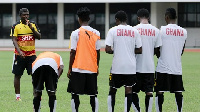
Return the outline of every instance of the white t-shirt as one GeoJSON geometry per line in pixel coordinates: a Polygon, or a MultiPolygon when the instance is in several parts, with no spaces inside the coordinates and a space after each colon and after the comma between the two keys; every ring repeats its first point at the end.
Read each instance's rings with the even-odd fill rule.
{"type": "Polygon", "coordinates": [[[166,26],[162,26],[161,29],[161,33],[162,45],[160,51],[160,56],[158,60],[158,64],[156,70],[157,72],[171,74],[178,75],[182,75],[182,69],[181,56],[184,44],[186,40],[187,36],[187,31],[183,28],[175,24],[169,24],[166,26]]]}
{"type": "MultiPolygon", "coordinates": [[[[57,64],[55,60],[51,58],[42,58],[38,60],[35,64],[32,69],[32,75],[34,73],[36,69],[43,65],[48,65],[52,67],[58,75],[58,69],[57,64]]],[[[60,55],[60,65],[64,65],[62,59],[60,55]]]]}
{"type": "MultiPolygon", "coordinates": [[[[79,34],[80,30],[78,29],[72,32],[70,37],[71,41],[71,49],[76,50],[78,41],[79,39],[79,34]]],[[[100,36],[100,32],[95,29],[91,28],[93,27],[87,26],[80,26],[83,28],[89,31],[91,31],[97,35],[100,36]]],[[[72,68],[73,73],[74,72],[85,73],[95,73],[90,71],[77,68],[72,68]]],[[[100,40],[97,40],[96,43],[96,50],[99,50],[101,47],[100,40]]]]}
{"type": "Polygon", "coordinates": [[[132,26],[126,25],[119,25],[114,27],[109,30],[106,39],[105,44],[109,46],[113,47],[114,54],[113,57],[111,72],[113,74],[136,74],[136,65],[135,52],[135,48],[139,48],[143,45],[142,44],[139,32],[134,28],[132,26]]]}
{"type": "Polygon", "coordinates": [[[155,72],[154,57],[154,48],[156,48],[162,45],[162,41],[160,36],[159,33],[160,32],[157,28],[150,24],[140,24],[134,27],[134,28],[138,29],[139,32],[141,36],[142,44],[142,54],[136,54],[136,72],[143,73],[153,73],[155,72]]]}

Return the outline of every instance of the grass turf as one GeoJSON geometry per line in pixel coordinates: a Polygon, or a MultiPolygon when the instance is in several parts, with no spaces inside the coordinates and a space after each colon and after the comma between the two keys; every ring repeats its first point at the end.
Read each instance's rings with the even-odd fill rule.
{"type": "MultiPolygon", "coordinates": [[[[21,79],[21,94],[22,102],[15,102],[15,96],[13,82],[14,75],[11,73],[13,56],[13,51],[0,51],[0,78],[0,112],[30,112],[33,110],[32,99],[33,101],[32,88],[32,83],[31,76],[27,75],[25,70],[24,74],[21,79]]],[[[200,96],[198,95],[200,92],[200,88],[199,84],[200,78],[200,67],[199,69],[200,61],[200,53],[189,52],[185,52],[182,58],[183,70],[183,78],[184,86],[186,91],[183,93],[184,97],[183,112],[200,112],[200,96]]],[[[109,89],[108,83],[109,73],[112,61],[112,55],[109,55],[104,52],[101,52],[100,68],[99,71],[100,73],[98,77],[98,87],[99,95],[98,93],[99,107],[99,112],[107,112],[107,97],[109,89]]],[[[62,56],[65,66],[63,74],[59,80],[58,84],[57,93],[56,92],[57,98],[57,109],[56,107],[57,112],[71,112],[71,95],[68,93],[66,91],[68,83],[67,72],[68,68],[69,56],[69,52],[56,52],[62,56]]],[[[163,106],[163,112],[176,112],[176,106],[174,94],[165,93],[165,100],[163,106]]],[[[120,88],[117,93],[116,98],[115,112],[123,112],[124,108],[124,88],[120,88]]],[[[89,96],[84,95],[80,97],[80,102],[79,112],[91,112],[91,108],[89,102],[89,96]]],[[[42,101],[41,106],[41,112],[45,112],[49,111],[48,102],[48,97],[46,91],[43,91],[42,101]]],[[[140,105],[143,112],[145,107],[144,100],[145,94],[141,92],[139,93],[140,101],[140,105]]],[[[153,112],[155,112],[155,100],[154,98],[153,112]]],[[[133,112],[133,109],[130,110],[133,112]]],[[[39,53],[41,52],[37,52],[37,54],[39,53]]],[[[154,95],[155,97],[155,92],[154,95]]]]}

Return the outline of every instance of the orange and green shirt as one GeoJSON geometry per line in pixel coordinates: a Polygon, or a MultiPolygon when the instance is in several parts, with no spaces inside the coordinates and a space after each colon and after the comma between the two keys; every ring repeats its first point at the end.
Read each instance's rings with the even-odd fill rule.
{"type": "MultiPolygon", "coordinates": [[[[35,55],[35,38],[32,31],[29,27],[28,25],[22,24],[21,20],[12,26],[10,35],[11,37],[13,36],[17,38],[17,42],[19,47],[21,51],[25,53],[26,57],[27,56],[35,55]]],[[[32,24],[32,28],[33,26],[35,30],[39,32],[40,31],[35,22],[29,22],[32,24]]],[[[19,55],[18,51],[17,53],[16,47],[14,53],[17,55],[19,55]]]]}

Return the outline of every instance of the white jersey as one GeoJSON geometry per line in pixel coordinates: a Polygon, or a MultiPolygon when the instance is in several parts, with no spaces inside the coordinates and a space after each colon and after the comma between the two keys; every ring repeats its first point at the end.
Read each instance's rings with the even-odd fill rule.
{"type": "Polygon", "coordinates": [[[162,45],[160,51],[160,57],[159,57],[157,66],[156,71],[162,73],[172,74],[177,75],[182,75],[182,71],[181,56],[182,52],[187,36],[187,31],[183,28],[175,24],[168,24],[167,26],[163,26],[161,27],[161,31],[162,45]]]}
{"type": "MultiPolygon", "coordinates": [[[[37,61],[36,62],[32,69],[32,75],[34,73],[36,69],[40,67],[40,66],[47,65],[51,66],[58,75],[58,69],[56,61],[52,58],[42,58],[37,61]]],[[[64,65],[62,59],[60,55],[60,65],[64,65]]]]}
{"type": "Polygon", "coordinates": [[[136,72],[143,73],[153,73],[155,72],[154,57],[154,48],[156,48],[162,45],[162,41],[160,36],[159,33],[160,32],[157,28],[150,24],[140,24],[134,27],[135,28],[139,31],[139,32],[141,36],[142,44],[142,54],[136,54],[136,72]]]}
{"type": "Polygon", "coordinates": [[[106,39],[105,44],[109,46],[113,47],[114,54],[112,64],[111,73],[114,74],[136,74],[136,65],[135,52],[135,48],[139,48],[143,45],[142,44],[139,32],[134,28],[132,26],[126,25],[119,25],[114,27],[109,30],[106,39]]]}
{"type": "MultiPolygon", "coordinates": [[[[70,36],[71,42],[71,49],[76,50],[78,41],[79,39],[79,34],[80,30],[78,29],[76,30],[71,33],[71,38],[70,36]]],[[[97,35],[100,36],[100,32],[95,29],[91,28],[93,27],[87,26],[80,26],[83,28],[87,30],[91,31],[97,35]]],[[[93,73],[93,72],[86,70],[76,68],[72,68],[73,73],[74,72],[85,73],[93,73]]],[[[97,40],[96,43],[96,50],[99,50],[101,47],[100,40],[97,40]]]]}

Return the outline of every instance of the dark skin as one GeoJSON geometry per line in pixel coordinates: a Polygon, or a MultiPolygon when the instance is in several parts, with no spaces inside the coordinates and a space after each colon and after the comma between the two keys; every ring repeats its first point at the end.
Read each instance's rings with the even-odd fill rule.
{"type": "MultiPolygon", "coordinates": [[[[67,75],[68,78],[70,78],[72,69],[72,66],[74,62],[76,53],[76,50],[71,49],[70,54],[69,67],[67,75]]],[[[88,26],[88,21],[90,20],[86,21],[82,21],[79,17],[78,20],[78,21],[81,26],[88,26]]],[[[97,64],[99,68],[100,54],[100,50],[96,50],[97,54],[97,64]]],[[[98,68],[97,71],[97,77],[99,73],[99,72],[98,68]]]]}
{"type": "MultiPolygon", "coordinates": [[[[23,12],[20,16],[22,24],[28,25],[31,30],[32,30],[34,37],[38,39],[39,41],[41,37],[41,34],[35,30],[31,23],[30,23],[28,19],[29,17],[29,12],[23,12]]],[[[14,82],[15,92],[16,94],[20,94],[20,79],[22,74],[15,74],[14,78],[14,82]]],[[[17,42],[17,37],[13,36],[12,37],[13,45],[14,45],[16,49],[19,54],[19,55],[21,58],[25,58],[25,53],[24,53],[21,51],[17,42]]]]}

